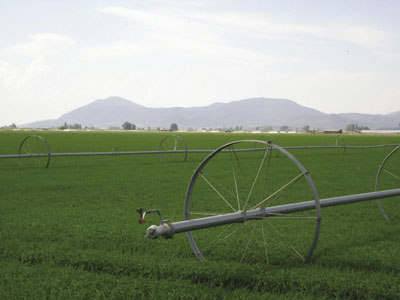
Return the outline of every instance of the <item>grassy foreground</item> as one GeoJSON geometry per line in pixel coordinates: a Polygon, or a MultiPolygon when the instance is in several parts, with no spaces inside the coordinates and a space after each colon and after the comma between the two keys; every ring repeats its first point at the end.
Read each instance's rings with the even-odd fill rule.
{"type": "MultiPolygon", "coordinates": [[[[140,207],[160,209],[164,217],[173,221],[183,220],[184,201],[187,187],[194,170],[205,157],[204,154],[189,154],[185,163],[179,154],[164,156],[162,162],[157,155],[143,155],[53,158],[48,169],[29,163],[20,168],[16,159],[0,159],[0,299],[290,299],[400,299],[400,219],[389,222],[383,218],[374,201],[323,209],[320,239],[310,263],[306,265],[279,255],[274,263],[265,263],[264,246],[252,248],[254,255],[242,260],[231,258],[232,244],[218,249],[210,258],[200,262],[194,256],[185,234],[177,235],[172,239],[143,239],[147,226],[158,222],[156,215],[149,215],[147,225],[139,225],[136,209],[140,207]]],[[[393,148],[363,150],[347,150],[345,154],[339,149],[295,150],[290,151],[310,172],[319,194],[323,198],[374,191],[376,173],[381,162],[393,148]]],[[[159,143],[166,135],[162,133],[96,133],[40,132],[54,153],[113,151],[158,150],[159,143]]],[[[259,135],[181,133],[190,149],[214,149],[229,141],[259,138],[259,135]]],[[[328,137],[321,135],[279,135],[274,137],[279,145],[323,145],[328,137]]],[[[0,154],[15,154],[21,141],[29,132],[0,132],[0,154]]],[[[347,145],[368,145],[388,143],[400,143],[400,137],[344,136],[347,145]]],[[[298,234],[302,238],[302,225],[297,225],[298,234]]],[[[253,158],[249,157],[249,166],[253,158]]]]}

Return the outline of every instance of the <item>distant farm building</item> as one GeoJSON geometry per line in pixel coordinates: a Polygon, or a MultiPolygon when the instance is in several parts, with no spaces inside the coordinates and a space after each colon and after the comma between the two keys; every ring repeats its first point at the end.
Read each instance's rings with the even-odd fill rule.
{"type": "Polygon", "coordinates": [[[342,134],[342,129],[331,129],[327,130],[325,130],[321,133],[326,134],[342,134]]]}

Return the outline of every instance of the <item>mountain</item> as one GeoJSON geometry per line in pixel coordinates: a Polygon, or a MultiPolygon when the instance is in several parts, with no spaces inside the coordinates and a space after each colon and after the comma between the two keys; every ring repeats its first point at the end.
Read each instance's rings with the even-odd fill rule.
{"type": "Polygon", "coordinates": [[[120,97],[112,97],[102,100],[98,100],[69,112],[54,120],[46,120],[23,125],[19,127],[38,128],[48,128],[61,126],[65,123],[70,124],[80,124],[84,127],[106,128],[119,127],[126,121],[133,123],[138,127],[169,128],[171,123],[177,123],[180,129],[193,128],[226,128],[240,126],[246,129],[271,126],[275,128],[286,125],[293,129],[297,128],[301,129],[306,125],[315,128],[325,129],[330,128],[340,128],[345,129],[348,124],[355,123],[375,129],[388,128],[398,128],[400,120],[400,111],[385,115],[375,115],[351,113],[333,114],[326,114],[314,109],[302,106],[293,101],[286,99],[254,98],[224,103],[215,103],[207,106],[195,107],[149,108],[120,97]]]}

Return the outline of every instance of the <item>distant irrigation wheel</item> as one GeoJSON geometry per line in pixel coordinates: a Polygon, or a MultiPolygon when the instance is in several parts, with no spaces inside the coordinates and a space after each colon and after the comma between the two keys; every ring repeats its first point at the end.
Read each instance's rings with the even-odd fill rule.
{"type": "Polygon", "coordinates": [[[188,232],[189,243],[197,258],[201,260],[205,258],[219,260],[222,256],[225,260],[256,262],[264,261],[267,265],[280,264],[285,260],[291,264],[297,261],[308,263],[317,244],[320,229],[321,211],[317,191],[308,172],[295,157],[281,147],[264,141],[244,140],[225,144],[207,156],[195,171],[189,184],[186,195],[184,213],[185,220],[194,219],[240,211],[245,214],[247,210],[263,207],[268,207],[299,202],[305,199],[313,199],[315,203],[315,209],[294,214],[277,215],[269,218],[253,220],[247,220],[242,223],[237,223],[188,232]],[[258,148],[263,148],[261,156],[255,156],[249,149],[253,148],[256,142],[258,148]],[[272,154],[272,150],[282,152],[280,159],[272,154]]]}
{"type": "Polygon", "coordinates": [[[342,135],[338,135],[336,136],[329,136],[325,139],[324,144],[324,146],[332,148],[337,150],[338,153],[341,153],[345,154],[346,152],[346,142],[342,135]]]}
{"type": "Polygon", "coordinates": [[[27,166],[32,166],[43,167],[48,168],[50,161],[50,149],[48,144],[46,140],[42,137],[38,135],[31,135],[24,138],[20,144],[18,151],[18,158],[20,167],[27,166]]]}
{"type": "Polygon", "coordinates": [[[188,148],[186,143],[183,138],[179,136],[174,134],[170,134],[170,135],[165,136],[161,141],[159,145],[159,157],[160,161],[166,160],[166,155],[170,156],[172,153],[175,158],[177,156],[184,161],[186,161],[187,157],[188,148]],[[163,152],[165,153],[160,153],[163,152]]]}
{"type": "MultiPolygon", "coordinates": [[[[400,187],[400,146],[399,146],[389,153],[380,166],[377,174],[376,183],[375,187],[376,191],[383,190],[395,189],[400,187]]],[[[392,221],[400,219],[400,207],[399,203],[400,199],[400,196],[392,197],[393,198],[378,199],[377,202],[379,208],[382,214],[387,220],[392,221]]]]}

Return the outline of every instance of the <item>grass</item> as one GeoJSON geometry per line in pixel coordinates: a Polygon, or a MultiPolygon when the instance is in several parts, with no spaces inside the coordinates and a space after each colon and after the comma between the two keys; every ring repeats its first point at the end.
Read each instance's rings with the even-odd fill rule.
{"type": "MultiPolygon", "coordinates": [[[[194,170],[207,154],[189,154],[186,163],[177,155],[164,156],[162,163],[157,155],[80,157],[53,157],[48,170],[26,163],[21,169],[15,159],[0,159],[0,299],[266,299],[315,299],[393,299],[400,298],[400,224],[398,219],[393,222],[384,220],[374,201],[365,202],[323,209],[320,240],[310,263],[306,265],[294,260],[285,260],[279,255],[274,263],[269,265],[264,260],[263,247],[254,242],[254,255],[242,260],[234,258],[232,244],[216,249],[214,254],[201,263],[194,257],[185,234],[176,235],[173,239],[148,240],[143,238],[148,225],[158,222],[156,215],[148,215],[147,225],[139,225],[136,209],[140,207],[160,209],[164,217],[173,221],[183,220],[184,201],[187,187],[194,170]]],[[[340,151],[331,149],[291,151],[310,172],[321,198],[373,191],[375,187],[375,177],[380,163],[392,148],[362,150],[348,149],[345,155],[340,151]]],[[[156,150],[165,133],[92,133],[52,132],[39,132],[48,142],[52,152],[73,152],[110,151],[116,147],[121,151],[156,150]]],[[[181,133],[190,149],[214,149],[229,141],[258,138],[260,135],[240,134],[181,133]]],[[[324,145],[325,135],[277,135],[276,139],[279,145],[324,145]]],[[[29,132],[8,132],[0,132],[0,154],[16,154],[20,142],[29,132]]],[[[371,145],[387,137],[365,136],[344,136],[347,145],[371,145]]],[[[224,177],[223,161],[216,161],[214,172],[218,176],[224,177]]],[[[283,178],[288,171],[273,173],[275,179],[283,178]]],[[[400,143],[400,137],[392,136],[390,141],[400,143]]],[[[252,165],[253,157],[248,157],[247,166],[252,165]]],[[[304,228],[297,228],[300,238],[304,228]]],[[[279,156],[277,162],[284,161],[279,156]]]]}

